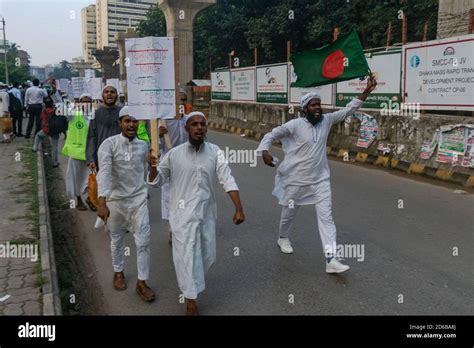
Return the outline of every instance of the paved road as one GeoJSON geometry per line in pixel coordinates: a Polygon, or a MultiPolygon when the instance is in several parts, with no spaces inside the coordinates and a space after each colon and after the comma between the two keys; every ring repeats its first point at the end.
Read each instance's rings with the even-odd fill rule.
{"type": "MultiPolygon", "coordinates": [[[[280,208],[271,194],[275,170],[260,163],[253,169],[247,164],[232,164],[231,169],[239,185],[247,221],[238,227],[231,224],[233,206],[226,193],[221,189],[216,190],[218,205],[217,242],[217,262],[208,273],[206,290],[200,297],[200,312],[209,315],[374,315],[393,314],[422,315],[473,314],[472,289],[474,198],[473,194],[457,194],[454,189],[395,175],[383,170],[330,160],[333,195],[333,212],[338,232],[338,243],[359,244],[364,247],[364,260],[346,259],[352,270],[340,275],[327,275],[313,206],[300,209],[291,239],[295,250],[293,255],[282,254],[276,244],[280,208]],[[453,256],[453,247],[459,248],[459,256],[453,256]],[[403,209],[398,209],[399,199],[403,200],[403,209]],[[239,256],[235,256],[235,248],[239,248],[239,256]]],[[[106,313],[121,315],[181,315],[184,311],[184,305],[179,303],[179,293],[168,240],[167,225],[160,218],[160,189],[152,189],[150,203],[152,231],[152,263],[150,285],[157,291],[158,300],[151,304],[143,303],[135,292],[136,262],[132,235],[127,235],[127,245],[131,246],[132,254],[128,259],[125,271],[129,288],[121,293],[113,290],[111,284],[112,273],[108,234],[91,228],[96,216],[87,212],[79,215],[96,268],[100,286],[104,294],[106,313]]],[[[257,145],[255,141],[232,134],[210,131],[208,139],[223,148],[238,149],[255,149],[257,145]]],[[[271,151],[282,160],[284,154],[276,147],[271,151]]],[[[65,172],[66,166],[64,161],[61,169],[65,172]]]]}

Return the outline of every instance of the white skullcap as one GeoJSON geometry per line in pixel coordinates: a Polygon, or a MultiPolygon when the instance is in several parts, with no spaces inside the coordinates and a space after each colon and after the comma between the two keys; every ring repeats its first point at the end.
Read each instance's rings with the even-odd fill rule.
{"type": "Polygon", "coordinates": [[[192,112],[184,116],[184,122],[187,123],[190,118],[194,116],[201,116],[205,118],[205,117],[204,113],[197,111],[193,112],[192,112]]]}
{"type": "Polygon", "coordinates": [[[91,94],[87,93],[84,93],[80,95],[79,100],[83,99],[81,98],[86,98],[86,97],[91,99],[92,101],[92,97],[91,94]]]}
{"type": "Polygon", "coordinates": [[[303,108],[313,99],[320,99],[321,101],[321,96],[316,92],[310,92],[308,93],[302,97],[300,105],[302,109],[303,108]]]}
{"type": "Polygon", "coordinates": [[[110,84],[107,84],[103,87],[102,92],[103,94],[105,90],[108,86],[109,87],[114,88],[117,93],[117,88],[114,86],[110,84]]]}
{"type": "Polygon", "coordinates": [[[134,119],[135,119],[134,117],[130,115],[129,111],[129,107],[127,106],[123,106],[125,107],[122,107],[119,113],[119,119],[124,116],[128,116],[134,119]]]}

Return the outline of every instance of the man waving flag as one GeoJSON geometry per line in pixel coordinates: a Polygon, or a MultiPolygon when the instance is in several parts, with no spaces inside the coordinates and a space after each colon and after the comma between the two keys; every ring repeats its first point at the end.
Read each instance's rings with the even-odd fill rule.
{"type": "Polygon", "coordinates": [[[297,81],[291,87],[311,87],[329,84],[353,79],[370,75],[370,70],[363,51],[357,32],[354,28],[351,33],[338,39],[333,43],[320,48],[291,55],[295,73],[298,77],[297,81]]]}

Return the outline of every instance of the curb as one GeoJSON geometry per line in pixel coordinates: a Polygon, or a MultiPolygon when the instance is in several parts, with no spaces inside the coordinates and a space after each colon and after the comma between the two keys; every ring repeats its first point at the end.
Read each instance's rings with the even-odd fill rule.
{"type": "MultiPolygon", "coordinates": [[[[342,158],[346,157],[352,161],[380,166],[397,170],[410,174],[419,175],[460,185],[469,188],[474,187],[474,175],[455,172],[447,169],[442,169],[429,167],[423,164],[417,163],[407,162],[391,158],[387,156],[375,155],[362,152],[349,151],[348,149],[339,149],[328,146],[326,148],[327,155],[342,158]]],[[[208,127],[221,130],[234,129],[231,133],[235,132],[235,127],[227,127],[223,124],[219,124],[214,122],[210,122],[208,127]]],[[[255,133],[248,129],[243,129],[244,132],[245,136],[254,135],[253,137],[259,142],[263,136],[260,132],[255,133]]],[[[240,132],[242,129],[238,128],[240,132]]]]}
{"type": "Polygon", "coordinates": [[[42,285],[43,303],[43,315],[51,316],[58,315],[62,315],[62,312],[57,275],[57,271],[53,246],[53,241],[48,200],[44,166],[42,144],[37,152],[38,187],[39,209],[40,246],[41,255],[42,277],[47,281],[42,285]]]}

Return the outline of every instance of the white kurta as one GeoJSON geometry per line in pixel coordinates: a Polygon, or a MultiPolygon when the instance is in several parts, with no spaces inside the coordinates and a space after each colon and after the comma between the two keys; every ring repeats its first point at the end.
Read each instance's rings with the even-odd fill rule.
{"type": "Polygon", "coordinates": [[[144,211],[147,211],[146,207],[148,191],[146,181],[146,174],[148,170],[147,158],[149,151],[147,143],[136,138],[131,141],[121,134],[106,139],[99,148],[98,155],[99,165],[100,169],[97,176],[98,192],[98,197],[105,197],[107,204],[116,202],[120,202],[119,206],[125,209],[116,220],[112,219],[112,214],[107,223],[110,230],[122,228],[126,228],[130,231],[135,231],[139,230],[144,211]],[[131,211],[144,207],[141,211],[131,211]],[[128,216],[131,219],[123,219],[128,216]],[[139,214],[140,218],[136,215],[139,214]]]}
{"type": "MultiPolygon", "coordinates": [[[[175,147],[187,142],[188,138],[187,133],[185,129],[185,123],[184,117],[179,120],[174,119],[166,120],[166,124],[170,138],[171,144],[175,147]]],[[[169,211],[170,189],[169,184],[163,184],[161,187],[162,194],[161,199],[161,207],[162,219],[169,220],[169,211]]],[[[160,138],[160,146],[163,156],[170,150],[166,145],[163,139],[160,138]]]]}
{"type": "Polygon", "coordinates": [[[100,169],[97,176],[98,192],[98,197],[105,197],[110,213],[107,224],[111,234],[111,243],[112,261],[115,272],[123,271],[124,259],[124,236],[126,231],[133,231],[137,250],[137,257],[138,279],[143,280],[148,279],[150,262],[150,231],[147,201],[148,188],[146,182],[146,175],[148,166],[147,159],[149,148],[147,143],[136,138],[131,141],[121,134],[106,139],[98,149],[98,161],[100,169]]]}
{"type": "Polygon", "coordinates": [[[189,299],[196,299],[198,294],[205,289],[205,274],[215,261],[216,255],[216,244],[215,227],[217,215],[217,209],[213,186],[213,182],[216,176],[226,192],[239,190],[222,151],[216,145],[206,142],[201,147],[198,152],[187,142],[169,151],[160,162],[157,178],[149,184],[159,185],[170,182],[170,223],[173,233],[172,245],[175,268],[180,289],[185,297],[189,299]]]}
{"type": "Polygon", "coordinates": [[[287,206],[291,203],[295,205],[305,205],[316,204],[321,199],[318,194],[320,183],[329,180],[330,174],[326,152],[326,144],[331,127],[335,124],[342,121],[360,108],[363,102],[356,98],[347,104],[345,108],[335,112],[324,114],[322,122],[314,126],[303,117],[292,120],[274,129],[265,135],[257,149],[257,155],[261,155],[263,151],[269,150],[273,142],[280,140],[285,157],[277,169],[273,195],[278,198],[280,205],[287,206]]]}
{"type": "Polygon", "coordinates": [[[87,193],[87,185],[88,181],[89,169],[87,166],[86,161],[82,160],[79,160],[69,157],[67,168],[66,179],[66,188],[67,196],[71,199],[75,199],[80,196],[82,201],[86,201],[85,200],[87,193]]]}

